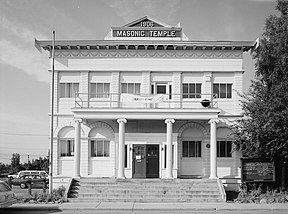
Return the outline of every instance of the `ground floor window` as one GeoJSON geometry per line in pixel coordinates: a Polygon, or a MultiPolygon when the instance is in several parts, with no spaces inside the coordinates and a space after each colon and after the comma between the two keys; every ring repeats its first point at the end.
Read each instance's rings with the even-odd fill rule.
{"type": "Polygon", "coordinates": [[[232,157],[232,141],[217,141],[217,157],[232,157]]]}
{"type": "Polygon", "coordinates": [[[64,139],[60,140],[60,156],[63,157],[70,156],[74,156],[74,140],[70,139],[64,139]]]}
{"type": "Polygon", "coordinates": [[[110,141],[108,140],[91,140],[91,157],[109,157],[110,155],[110,141]]]}
{"type": "Polygon", "coordinates": [[[183,146],[182,149],[182,156],[185,157],[201,157],[201,141],[182,141],[183,146]]]}

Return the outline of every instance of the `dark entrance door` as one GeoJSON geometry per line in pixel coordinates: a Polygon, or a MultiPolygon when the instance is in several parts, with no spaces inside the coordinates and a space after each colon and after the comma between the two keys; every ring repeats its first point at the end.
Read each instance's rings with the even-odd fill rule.
{"type": "Polygon", "coordinates": [[[159,145],[133,145],[133,173],[132,177],[135,178],[159,178],[159,145]]]}

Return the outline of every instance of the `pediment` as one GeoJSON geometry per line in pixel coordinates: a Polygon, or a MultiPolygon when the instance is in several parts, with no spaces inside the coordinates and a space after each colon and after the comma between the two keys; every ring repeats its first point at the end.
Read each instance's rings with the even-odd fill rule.
{"type": "Polygon", "coordinates": [[[141,18],[131,22],[123,26],[124,27],[162,27],[167,28],[172,27],[168,25],[153,18],[146,16],[145,16],[141,18]]]}

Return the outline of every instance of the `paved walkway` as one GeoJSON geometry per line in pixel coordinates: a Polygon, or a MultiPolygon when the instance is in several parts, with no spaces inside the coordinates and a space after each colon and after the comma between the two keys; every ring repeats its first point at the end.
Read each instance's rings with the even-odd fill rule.
{"type": "Polygon", "coordinates": [[[249,204],[227,203],[148,203],[118,202],[112,202],[114,203],[106,202],[92,202],[90,203],[74,203],[52,204],[15,204],[11,206],[12,208],[21,209],[51,210],[133,210],[194,210],[287,210],[288,214],[288,203],[261,204],[249,204]]]}

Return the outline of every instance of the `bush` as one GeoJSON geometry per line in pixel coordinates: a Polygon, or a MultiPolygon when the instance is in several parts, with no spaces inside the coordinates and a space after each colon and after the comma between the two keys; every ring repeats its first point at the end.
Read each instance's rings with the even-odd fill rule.
{"type": "Polygon", "coordinates": [[[243,186],[240,191],[237,198],[233,201],[235,202],[242,203],[284,203],[288,202],[288,193],[286,190],[282,189],[271,189],[267,186],[266,191],[262,189],[261,185],[257,187],[255,186],[250,190],[248,191],[246,186],[243,186]]]}
{"type": "Polygon", "coordinates": [[[34,202],[41,203],[46,203],[50,202],[57,203],[63,203],[64,201],[65,191],[65,187],[63,186],[61,186],[57,189],[53,189],[52,194],[41,192],[43,193],[39,193],[35,192],[30,197],[26,198],[24,198],[24,202],[30,202],[36,203],[34,202]]]}

